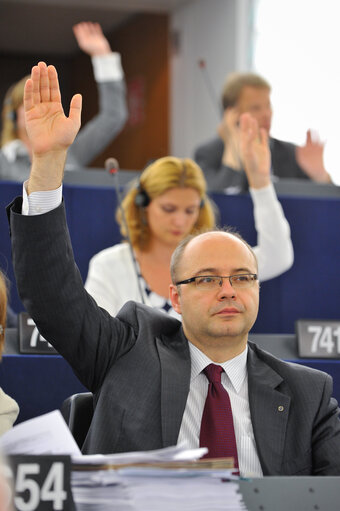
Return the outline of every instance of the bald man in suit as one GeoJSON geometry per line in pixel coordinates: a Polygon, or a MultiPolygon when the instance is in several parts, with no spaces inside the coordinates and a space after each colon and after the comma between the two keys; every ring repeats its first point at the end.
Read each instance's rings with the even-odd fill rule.
{"type": "MultiPolygon", "coordinates": [[[[94,395],[94,416],[83,449],[87,453],[107,453],[161,448],[181,442],[192,448],[199,446],[200,426],[208,385],[203,368],[212,363],[223,367],[222,384],[230,395],[240,475],[340,475],[340,425],[338,403],[331,397],[332,381],[328,374],[278,360],[249,341],[247,336],[258,314],[259,294],[256,258],[248,244],[235,233],[216,231],[202,234],[185,241],[177,248],[172,258],[170,295],[174,309],[182,316],[182,322],[140,304],[128,302],[114,318],[98,307],[85,290],[74,260],[61,199],[61,186],[66,153],[80,126],[81,97],[77,94],[71,101],[69,118],[63,112],[55,67],[40,63],[33,68],[25,90],[26,126],[33,148],[33,161],[29,181],[25,184],[24,197],[16,199],[9,208],[14,265],[21,298],[42,334],[67,359],[82,382],[94,395]]],[[[249,168],[269,164],[264,133],[259,138],[252,118],[246,114],[241,120],[243,154],[249,168]]]]}

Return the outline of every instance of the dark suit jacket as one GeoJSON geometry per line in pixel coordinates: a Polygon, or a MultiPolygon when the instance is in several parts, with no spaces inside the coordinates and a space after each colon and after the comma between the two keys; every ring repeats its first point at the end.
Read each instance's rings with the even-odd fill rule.
{"type": "MultiPolygon", "coordinates": [[[[88,453],[107,453],[138,450],[148,450],[176,444],[190,384],[190,357],[188,344],[179,321],[143,305],[129,301],[114,319],[98,306],[84,289],[80,274],[75,264],[67,228],[63,206],[43,215],[26,217],[21,215],[21,199],[17,199],[12,205],[10,213],[13,259],[20,296],[44,337],[67,359],[82,382],[94,393],[95,411],[93,421],[83,450],[88,453]]],[[[340,424],[336,400],[331,399],[332,381],[329,375],[315,370],[281,361],[249,342],[248,372],[250,409],[256,443],[264,475],[340,474],[340,424]]]]}
{"type": "MultiPolygon", "coordinates": [[[[201,145],[195,150],[194,159],[202,169],[208,184],[209,189],[214,190],[219,190],[230,187],[236,188],[239,191],[246,191],[248,188],[247,178],[244,171],[236,171],[230,167],[223,165],[222,160],[224,149],[223,141],[218,136],[208,142],[201,145]]],[[[294,144],[270,138],[270,145],[272,165],[272,174],[278,178],[288,178],[309,179],[298,164],[295,156],[296,148],[294,144]]]]}

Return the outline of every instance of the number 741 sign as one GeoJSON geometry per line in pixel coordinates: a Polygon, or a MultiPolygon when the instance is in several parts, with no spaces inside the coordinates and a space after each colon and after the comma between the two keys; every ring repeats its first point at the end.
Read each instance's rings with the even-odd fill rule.
{"type": "Polygon", "coordinates": [[[312,320],[298,320],[296,323],[296,330],[298,345],[299,356],[309,358],[340,358],[340,321],[312,320]]]}

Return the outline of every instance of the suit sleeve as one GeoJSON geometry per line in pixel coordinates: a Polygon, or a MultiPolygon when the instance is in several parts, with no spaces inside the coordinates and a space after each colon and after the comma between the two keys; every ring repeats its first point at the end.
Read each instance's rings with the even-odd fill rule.
{"type": "Polygon", "coordinates": [[[69,155],[66,164],[66,170],[72,170],[76,167],[88,165],[94,158],[104,150],[123,128],[127,118],[127,111],[125,95],[125,83],[123,79],[121,80],[115,80],[98,83],[99,107],[99,113],[92,119],[81,129],[69,150],[69,155]]]}
{"type": "Polygon", "coordinates": [[[332,378],[326,373],[324,387],[319,409],[314,423],[312,441],[313,463],[313,475],[327,475],[340,476],[340,429],[339,410],[337,401],[331,397],[333,388],[332,378]]]}
{"type": "Polygon", "coordinates": [[[20,297],[26,309],[35,322],[40,332],[70,364],[83,384],[93,392],[99,387],[112,363],[131,348],[136,338],[132,327],[112,317],[105,311],[99,308],[93,298],[85,291],[80,273],[76,265],[66,222],[64,205],[42,215],[30,216],[21,215],[22,199],[17,199],[8,208],[11,232],[13,265],[20,297]]]}

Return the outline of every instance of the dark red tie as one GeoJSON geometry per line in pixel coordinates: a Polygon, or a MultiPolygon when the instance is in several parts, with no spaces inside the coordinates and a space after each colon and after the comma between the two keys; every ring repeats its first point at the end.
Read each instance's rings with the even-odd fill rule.
{"type": "Polygon", "coordinates": [[[238,459],[235,435],[232,412],[229,395],[221,383],[221,374],[224,370],[220,365],[210,364],[203,371],[209,381],[208,391],[202,418],[200,436],[200,447],[208,447],[209,451],[205,458],[233,457],[235,468],[238,468],[238,459]]]}

